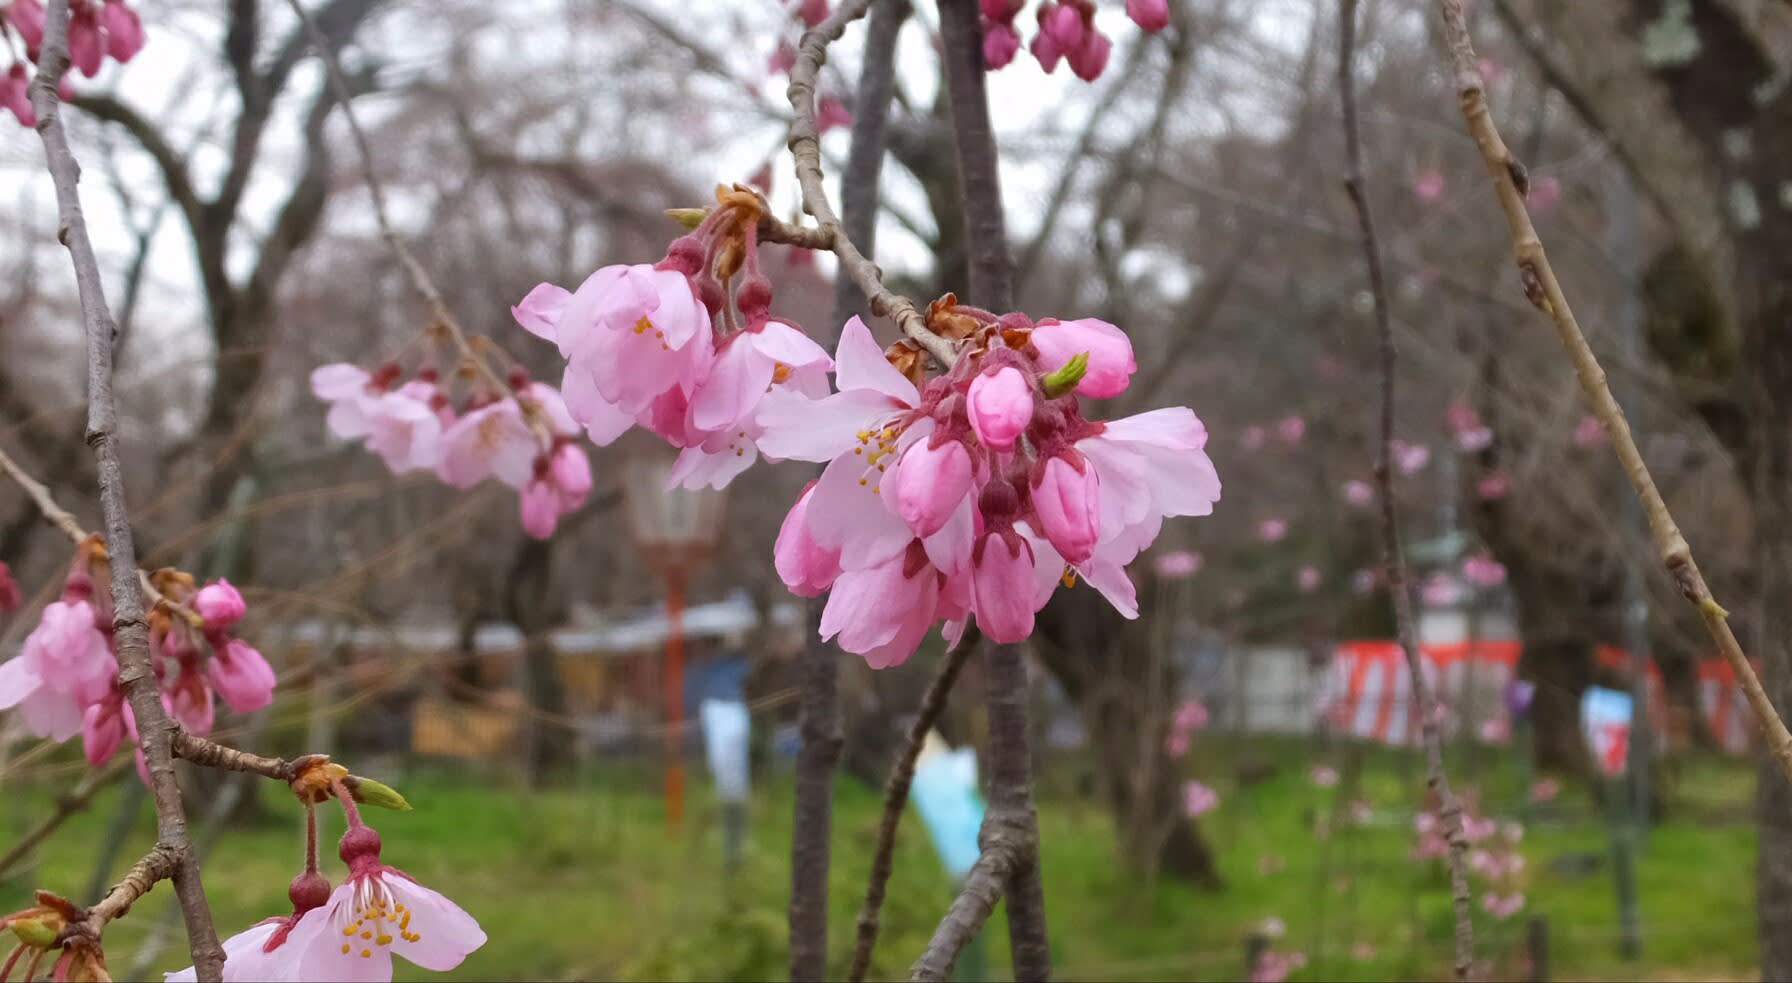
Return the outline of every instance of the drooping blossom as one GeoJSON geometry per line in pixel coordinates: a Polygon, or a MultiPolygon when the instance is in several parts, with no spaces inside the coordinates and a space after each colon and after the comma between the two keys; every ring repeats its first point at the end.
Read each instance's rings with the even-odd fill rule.
{"type": "Polygon", "coordinates": [[[1260,521],[1257,527],[1257,538],[1266,543],[1278,542],[1286,536],[1288,529],[1287,521],[1277,518],[1268,518],[1260,521]]]}
{"type": "Polygon", "coordinates": [[[1154,569],[1158,576],[1168,579],[1179,579],[1192,576],[1200,570],[1203,564],[1203,558],[1200,553],[1184,550],[1179,550],[1162,554],[1157,558],[1154,569]]]}
{"type": "Polygon", "coordinates": [[[1207,724],[1208,712],[1203,704],[1195,700],[1189,700],[1180,705],[1172,718],[1166,740],[1166,751],[1172,757],[1179,758],[1187,754],[1192,744],[1193,733],[1207,724]]]}
{"type": "Polygon", "coordinates": [[[1218,794],[1210,787],[1197,781],[1191,780],[1184,783],[1184,813],[1192,819],[1204,814],[1216,806],[1219,800],[1218,794]]]}
{"type": "Polygon", "coordinates": [[[1492,445],[1494,438],[1493,432],[1489,427],[1482,426],[1456,432],[1454,439],[1458,448],[1465,453],[1475,453],[1486,449],[1492,445]]]}
{"type": "MultiPolygon", "coordinates": [[[[0,106],[11,112],[19,124],[28,128],[36,126],[36,116],[29,99],[29,77],[23,64],[16,62],[9,67],[4,76],[0,76],[0,106]]],[[[18,0],[18,2],[30,2],[30,0],[18,0]]]]}
{"type": "Polygon", "coordinates": [[[787,41],[780,41],[773,49],[772,53],[767,57],[767,71],[769,75],[787,74],[795,64],[797,56],[797,51],[794,45],[787,41]]]}
{"type": "Polygon", "coordinates": [[[814,28],[826,19],[830,10],[828,0],[795,0],[795,16],[801,20],[806,27],[814,28]]]}
{"type": "Polygon", "coordinates": [[[208,630],[223,630],[232,627],[244,617],[247,607],[241,593],[225,578],[214,581],[197,590],[192,607],[203,619],[208,630]]]}
{"type": "Polygon", "coordinates": [[[28,731],[54,741],[65,741],[81,732],[86,707],[103,699],[111,689],[118,670],[107,635],[97,626],[95,608],[86,600],[65,598],[47,605],[37,626],[26,638],[18,655],[0,665],[0,710],[16,708],[28,731]]]}
{"type": "MultiPolygon", "coordinates": [[[[119,0],[81,0],[70,5],[67,38],[68,55],[73,66],[89,78],[98,74],[107,56],[120,63],[131,60],[144,45],[144,35],[140,17],[134,9],[119,0]]],[[[30,107],[26,88],[41,52],[47,14],[40,0],[13,0],[0,7],[0,38],[10,41],[9,26],[23,43],[23,60],[14,44],[0,45],[14,53],[15,59],[0,82],[0,103],[24,126],[35,126],[35,116],[30,107]]],[[[61,96],[66,100],[72,96],[66,76],[62,81],[61,96]]]]}
{"type": "MultiPolygon", "coordinates": [[[[321,909],[331,897],[330,883],[317,869],[315,822],[308,815],[308,840],[306,868],[289,883],[288,896],[293,906],[291,914],[265,919],[222,942],[226,959],[221,978],[227,983],[252,983],[259,980],[287,983],[315,980],[391,980],[389,962],[382,976],[372,963],[354,968],[374,971],[351,975],[332,975],[323,967],[306,961],[304,949],[293,942],[296,936],[309,936],[317,926],[321,909]]],[[[193,966],[165,975],[165,983],[189,983],[197,979],[193,966]]]]}
{"type": "Polygon", "coordinates": [[[238,713],[251,713],[268,705],[271,701],[276,682],[275,674],[265,659],[254,647],[239,639],[230,639],[222,650],[215,650],[206,665],[207,678],[218,694],[238,713]]]}
{"type": "Polygon", "coordinates": [[[311,376],[312,393],[331,406],[325,422],[332,434],[343,439],[364,441],[368,449],[378,454],[394,473],[437,467],[441,454],[445,419],[434,381],[418,380],[393,389],[399,374],[398,366],[389,364],[372,373],[356,365],[336,363],[315,368],[311,376]]]}
{"type": "Polygon", "coordinates": [[[1345,501],[1352,506],[1360,508],[1373,504],[1375,497],[1374,488],[1368,483],[1358,479],[1352,479],[1343,483],[1341,490],[1345,501]]]}
{"type": "Polygon", "coordinates": [[[1127,14],[1140,28],[1148,33],[1155,33],[1168,26],[1170,19],[1170,12],[1167,0],[1126,0],[1125,9],[1127,14]]]}
{"type": "Polygon", "coordinates": [[[476,920],[447,897],[421,884],[398,868],[382,863],[380,836],[351,813],[350,827],[343,837],[339,852],[350,873],[321,906],[300,918],[281,948],[290,948],[306,979],[349,980],[391,980],[395,954],[425,969],[440,972],[452,970],[486,942],[487,936],[476,920]]]}
{"type": "Polygon", "coordinates": [[[1110,398],[1124,392],[1138,367],[1130,340],[1116,325],[1096,318],[1087,318],[1068,321],[1046,318],[1036,324],[1030,339],[1039,353],[1038,366],[1045,372],[1058,371],[1079,354],[1087,356],[1087,370],[1074,389],[1077,394],[1093,398],[1110,398]]]}
{"type": "Polygon", "coordinates": [[[1506,580],[1506,570],[1504,566],[1489,555],[1479,553],[1468,557],[1462,562],[1462,576],[1470,582],[1482,587],[1491,587],[1501,585],[1506,580]]]}
{"type": "Polygon", "coordinates": [[[1390,445],[1391,456],[1396,469],[1403,475],[1409,475],[1421,470],[1430,462],[1430,449],[1423,444],[1412,444],[1395,438],[1390,445]]]}
{"type": "Polygon", "coordinates": [[[983,50],[985,67],[990,70],[999,70],[1012,62],[1022,46],[1022,40],[1019,34],[1011,24],[986,21],[984,25],[983,50]]]}
{"type": "Polygon", "coordinates": [[[0,561],[0,613],[10,612],[20,607],[23,602],[23,594],[18,584],[13,578],[7,565],[4,561],[0,561]]]}
{"type": "Polygon", "coordinates": [[[1032,52],[1047,73],[1054,71],[1061,60],[1069,64],[1074,74],[1085,81],[1092,81],[1104,71],[1113,44],[1093,23],[1094,5],[1087,0],[1044,0],[1037,10],[1038,32],[1031,45],[1032,52]]]}
{"type": "Polygon", "coordinates": [[[1462,818],[1462,834],[1465,840],[1472,843],[1494,836],[1499,830],[1499,823],[1492,818],[1465,813],[1462,818]]]}

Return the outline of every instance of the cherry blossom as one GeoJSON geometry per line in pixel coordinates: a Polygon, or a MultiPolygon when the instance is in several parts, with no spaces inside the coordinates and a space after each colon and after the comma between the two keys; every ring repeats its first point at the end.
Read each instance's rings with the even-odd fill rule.
{"type": "Polygon", "coordinates": [[[1506,580],[1506,568],[1490,556],[1483,554],[1476,554],[1465,559],[1462,564],[1462,575],[1468,582],[1484,587],[1498,586],[1506,580]]]}
{"type": "Polygon", "coordinates": [[[1332,787],[1338,784],[1340,777],[1336,769],[1326,765],[1315,765],[1310,769],[1309,778],[1314,784],[1320,787],[1332,787]]]}
{"type": "Polygon", "coordinates": [[[1306,433],[1307,425],[1303,417],[1296,415],[1284,418],[1277,425],[1277,434],[1285,442],[1291,444],[1300,442],[1306,433]]]}
{"type": "Polygon", "coordinates": [[[1190,780],[1184,783],[1184,813],[1191,818],[1197,817],[1209,811],[1217,805],[1219,800],[1218,795],[1213,789],[1197,781],[1190,780]]]}
{"type": "Polygon", "coordinates": [[[1288,529],[1287,521],[1277,518],[1269,518],[1260,521],[1257,527],[1257,538],[1266,543],[1278,542],[1286,536],[1288,529]]]}
{"type": "Polygon", "coordinates": [[[1168,579],[1179,579],[1192,576],[1201,570],[1203,559],[1201,554],[1192,551],[1180,550],[1162,554],[1158,557],[1154,569],[1159,576],[1168,579]]]}
{"type": "Polygon", "coordinates": [[[1341,487],[1342,494],[1346,502],[1353,506],[1361,508],[1373,504],[1375,497],[1375,491],[1371,485],[1358,479],[1352,479],[1345,482],[1341,487]]]}
{"type": "Polygon", "coordinates": [[[19,586],[12,576],[8,567],[4,561],[0,561],[0,614],[18,609],[23,604],[23,595],[19,586]]]}
{"type": "Polygon", "coordinates": [[[1297,572],[1296,582],[1299,590],[1305,593],[1310,593],[1316,590],[1321,584],[1324,577],[1319,569],[1311,565],[1303,565],[1297,572]]]}
{"type": "Polygon", "coordinates": [[[1415,178],[1412,185],[1414,194],[1424,202],[1433,202],[1441,198],[1445,190],[1445,179],[1441,172],[1433,169],[1423,172],[1415,178]]]}
{"type": "Polygon", "coordinates": [[[1170,19],[1170,10],[1167,0],[1126,0],[1125,9],[1127,14],[1140,28],[1148,33],[1154,33],[1168,26],[1170,19]]]}
{"type": "Polygon", "coordinates": [[[30,732],[54,741],[64,741],[81,732],[86,707],[102,699],[109,692],[118,670],[107,635],[98,628],[94,606],[84,599],[71,599],[66,598],[47,605],[36,628],[27,636],[18,655],[0,665],[0,711],[17,707],[22,721],[30,732]]]}
{"type": "Polygon", "coordinates": [[[1598,418],[1591,415],[1585,415],[1578,422],[1573,433],[1573,442],[1577,447],[1586,448],[1594,447],[1604,442],[1605,438],[1604,429],[1598,418]]]}

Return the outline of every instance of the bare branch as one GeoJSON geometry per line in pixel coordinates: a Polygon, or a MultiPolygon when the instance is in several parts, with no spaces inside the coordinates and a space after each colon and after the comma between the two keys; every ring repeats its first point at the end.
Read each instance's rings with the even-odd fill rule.
{"type": "Polygon", "coordinates": [[[1398,638],[1405,658],[1425,749],[1428,787],[1438,796],[1451,884],[1455,924],[1455,973],[1457,980],[1467,980],[1473,957],[1473,928],[1465,857],[1467,842],[1462,829],[1462,809],[1449,784],[1444,767],[1441,736],[1434,700],[1422,668],[1391,469],[1395,408],[1395,349],[1384,270],[1371,207],[1363,187],[1361,138],[1355,92],[1355,55],[1357,0],[1341,0],[1338,75],[1347,158],[1344,183],[1357,215],[1370,286],[1376,327],[1381,394],[1375,474],[1380,509],[1381,541],[1386,585],[1394,609],[1398,638]]]}
{"type": "Polygon", "coordinates": [[[1782,773],[1792,780],[1792,734],[1779,716],[1728,623],[1728,612],[1714,599],[1686,541],[1660,493],[1632,435],[1623,410],[1611,392],[1604,371],[1580,327],[1524,204],[1529,181],[1524,167],[1505,145],[1493,120],[1460,0],[1438,0],[1444,37],[1466,126],[1487,168],[1509,228],[1513,249],[1527,298],[1550,319],[1571,363],[1590,410],[1599,420],[1643,508],[1659,558],[1684,597],[1695,607],[1712,639],[1725,658],[1747,696],[1768,749],[1782,773]]]}
{"type": "Polygon", "coordinates": [[[61,116],[57,88],[68,67],[69,0],[50,0],[38,73],[31,83],[30,95],[56,193],[60,229],[57,237],[69,250],[77,281],[87,342],[89,403],[87,439],[95,454],[108,547],[114,607],[114,636],[122,684],[138,725],[157,812],[159,853],[165,854],[183,916],[198,980],[219,980],[224,956],[215,933],[198,866],[187,832],[180,791],[175,779],[171,741],[173,726],[162,706],[150,660],[148,636],[117,442],[115,401],[112,388],[115,324],[106,302],[100,273],[77,193],[80,169],[70,148],[61,116]]]}

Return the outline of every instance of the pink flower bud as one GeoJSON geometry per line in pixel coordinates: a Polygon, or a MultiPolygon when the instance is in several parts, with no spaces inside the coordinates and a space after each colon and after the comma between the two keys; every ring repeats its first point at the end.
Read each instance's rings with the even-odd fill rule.
{"type": "Polygon", "coordinates": [[[807,27],[813,28],[826,19],[829,13],[829,5],[827,0],[802,0],[797,13],[807,27]]]}
{"type": "Polygon", "coordinates": [[[1445,177],[1437,170],[1428,170],[1420,175],[1414,180],[1413,189],[1416,196],[1427,202],[1435,201],[1442,197],[1446,187],[1445,177]]]}
{"type": "Polygon", "coordinates": [[[816,123],[818,133],[824,133],[835,127],[850,127],[853,118],[850,112],[839,98],[830,96],[819,99],[817,104],[816,123]]]}
{"type": "Polygon", "coordinates": [[[226,629],[238,622],[246,612],[246,604],[240,593],[224,577],[199,589],[192,605],[204,620],[206,629],[212,631],[226,629]]]}
{"type": "Polygon", "coordinates": [[[973,608],[982,631],[992,640],[1001,643],[1019,642],[1031,635],[1034,625],[1035,570],[1032,549],[1022,537],[1010,530],[984,537],[974,551],[971,589],[973,608]]]}
{"type": "Polygon", "coordinates": [[[560,495],[549,480],[536,479],[531,481],[521,490],[519,502],[521,523],[525,532],[535,539],[544,540],[552,537],[561,513],[560,495]]]}
{"type": "Polygon", "coordinates": [[[1029,424],[1034,412],[1034,396],[1032,388],[1023,374],[1013,367],[1004,367],[993,373],[979,375],[969,386],[966,410],[973,429],[980,441],[993,450],[1012,451],[1016,440],[1029,424]]]}
{"type": "Polygon", "coordinates": [[[1048,318],[1040,322],[1030,336],[1040,355],[1039,364],[1043,372],[1055,371],[1079,353],[1088,353],[1088,370],[1075,389],[1078,394],[1094,398],[1110,398],[1127,389],[1130,375],[1138,370],[1130,340],[1122,331],[1111,323],[1093,318],[1063,321],[1048,318]]]}
{"type": "Polygon", "coordinates": [[[1045,72],[1050,73],[1054,71],[1063,56],[1063,52],[1053,36],[1042,29],[1034,38],[1030,46],[1030,50],[1045,72]]]}
{"type": "Polygon", "coordinates": [[[83,750],[89,763],[97,767],[109,760],[123,740],[125,732],[124,714],[125,710],[121,699],[91,704],[84,711],[82,729],[83,750]]]}
{"type": "Polygon", "coordinates": [[[1100,76],[1105,69],[1111,53],[1112,43],[1108,37],[1091,27],[1083,44],[1077,48],[1066,51],[1066,59],[1074,73],[1081,79],[1090,83],[1100,76]]]}
{"type": "Polygon", "coordinates": [[[36,120],[35,114],[30,104],[28,92],[29,81],[22,63],[15,62],[10,68],[5,76],[0,76],[0,105],[12,112],[19,123],[27,127],[34,127],[36,120]]]}
{"type": "Polygon", "coordinates": [[[22,603],[22,592],[19,586],[10,574],[8,567],[4,561],[0,561],[0,612],[6,612],[17,609],[22,603]]]}
{"type": "Polygon", "coordinates": [[[1099,484],[1095,469],[1083,461],[1073,462],[1063,455],[1048,460],[1041,470],[1040,479],[1033,489],[1032,500],[1042,533],[1070,564],[1080,564],[1091,558],[1098,540],[1100,528],[1099,484]]]}
{"type": "Polygon", "coordinates": [[[46,12],[39,0],[14,0],[5,12],[5,19],[19,32],[25,43],[29,54],[34,58],[42,44],[46,22],[46,12]]]}
{"type": "Polygon", "coordinates": [[[1002,24],[1010,23],[1024,7],[1026,0],[980,0],[979,8],[982,16],[991,21],[1002,24]]]}
{"type": "Polygon", "coordinates": [[[931,440],[923,439],[910,446],[893,470],[884,479],[886,498],[894,504],[896,512],[918,537],[928,537],[940,530],[972,489],[972,464],[964,445],[956,440],[946,440],[935,448],[931,440]]]}
{"type": "Polygon", "coordinates": [[[1010,24],[990,21],[984,24],[983,50],[985,66],[988,70],[1000,69],[1011,63],[1021,46],[1021,39],[1018,33],[1010,24]]]}
{"type": "Polygon", "coordinates": [[[271,701],[276,680],[274,672],[259,652],[247,643],[237,639],[231,639],[223,651],[214,653],[205,670],[208,680],[229,706],[237,713],[251,713],[268,705],[271,701]]]}
{"type": "Polygon", "coordinates": [[[107,41],[107,50],[111,57],[122,63],[130,60],[144,46],[144,33],[138,13],[118,0],[106,0],[103,12],[103,20],[107,41]]]}
{"type": "Polygon", "coordinates": [[[552,483],[558,491],[563,512],[570,512],[582,506],[590,493],[593,483],[590,461],[586,452],[578,445],[569,443],[562,445],[554,451],[550,464],[550,472],[552,483]]]}
{"type": "Polygon", "coordinates": [[[1125,9],[1128,16],[1143,30],[1149,33],[1154,33],[1161,30],[1169,24],[1170,14],[1167,0],[1126,0],[1125,9]]]}
{"type": "Polygon", "coordinates": [[[90,7],[83,5],[73,10],[68,27],[68,44],[71,61],[83,74],[90,78],[97,74],[105,56],[105,47],[97,12],[90,7]]]}
{"type": "Polygon", "coordinates": [[[780,42],[768,58],[768,74],[776,75],[788,73],[795,63],[797,56],[797,51],[795,47],[787,42],[780,42]]]}
{"type": "Polygon", "coordinates": [[[1080,11],[1068,3],[1057,3],[1047,2],[1041,6],[1038,16],[1042,32],[1051,36],[1060,51],[1067,53],[1082,47],[1086,39],[1087,26],[1080,11]]]}
{"type": "Polygon", "coordinates": [[[839,551],[824,549],[814,539],[808,520],[808,510],[814,484],[804,491],[783,521],[774,548],[775,567],[781,579],[794,594],[806,597],[817,596],[830,587],[841,572],[839,551]]]}

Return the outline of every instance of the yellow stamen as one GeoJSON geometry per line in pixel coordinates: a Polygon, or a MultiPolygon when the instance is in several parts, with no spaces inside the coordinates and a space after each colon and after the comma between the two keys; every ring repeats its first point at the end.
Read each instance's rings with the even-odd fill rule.
{"type": "Polygon", "coordinates": [[[351,950],[351,946],[347,943],[343,943],[341,948],[342,954],[348,954],[351,950]]]}
{"type": "Polygon", "coordinates": [[[653,324],[646,316],[642,316],[636,323],[633,329],[635,334],[640,334],[653,329],[653,324]]]}

